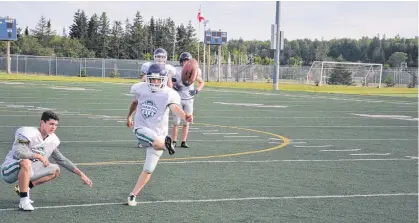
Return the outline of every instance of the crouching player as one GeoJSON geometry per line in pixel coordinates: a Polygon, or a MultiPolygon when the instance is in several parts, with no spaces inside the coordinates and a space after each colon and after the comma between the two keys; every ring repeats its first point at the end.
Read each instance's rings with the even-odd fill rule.
{"type": "Polygon", "coordinates": [[[134,133],[139,142],[146,147],[146,156],[142,172],[139,177],[137,183],[128,197],[128,206],[137,206],[136,197],[140,192],[149,180],[164,150],[168,151],[171,156],[175,153],[171,138],[168,134],[169,116],[169,109],[187,122],[192,122],[192,115],[185,113],[180,106],[180,97],[174,90],[166,86],[168,76],[167,71],[162,65],[156,64],[152,64],[148,69],[146,76],[146,82],[141,82],[133,85],[130,92],[135,97],[130,106],[127,118],[127,126],[132,128],[133,124],[132,115],[137,109],[134,119],[134,133]]]}
{"type": "Polygon", "coordinates": [[[54,133],[58,125],[59,118],[57,114],[52,111],[44,111],[41,117],[39,128],[33,127],[22,127],[18,129],[15,134],[15,140],[11,149],[7,155],[4,162],[1,166],[1,177],[5,182],[10,184],[18,182],[14,190],[20,195],[19,209],[26,211],[34,211],[33,202],[29,198],[29,189],[41,184],[55,179],[60,173],[59,165],[80,176],[82,181],[89,186],[92,187],[92,181],[82,172],[68,159],[60,152],[58,148],[60,141],[58,137],[54,133]],[[57,164],[48,163],[51,156],[57,164]]]}

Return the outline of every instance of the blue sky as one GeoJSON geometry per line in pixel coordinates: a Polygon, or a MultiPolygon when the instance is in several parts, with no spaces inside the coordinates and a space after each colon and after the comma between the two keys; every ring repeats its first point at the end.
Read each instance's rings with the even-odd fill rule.
{"type": "MultiPolygon", "coordinates": [[[[2,1],[0,5],[0,16],[8,16],[16,18],[20,27],[29,26],[30,29],[34,28],[41,15],[51,19],[53,28],[60,34],[64,26],[68,29],[73,21],[73,16],[77,9],[83,9],[89,17],[94,13],[100,14],[105,11],[112,21],[130,19],[131,21],[138,9],[146,20],[150,20],[151,16],[162,18],[171,17],[177,25],[181,23],[187,24],[190,19],[198,30],[196,15],[201,4],[203,14],[209,21],[209,28],[228,32],[228,39],[241,37],[246,40],[270,40],[270,25],[275,23],[275,1],[267,1],[223,2],[219,1],[189,2],[153,2],[149,1],[135,2],[83,2],[79,1],[71,2],[36,2],[2,1]]],[[[321,2],[281,1],[281,28],[284,32],[287,39],[307,38],[311,39],[318,38],[330,39],[347,37],[352,38],[359,38],[363,36],[374,36],[378,33],[392,37],[398,34],[403,37],[413,38],[418,35],[418,1],[400,2],[377,1],[373,2],[351,1],[321,2]]],[[[201,25],[201,41],[203,34],[203,25],[201,25]]]]}

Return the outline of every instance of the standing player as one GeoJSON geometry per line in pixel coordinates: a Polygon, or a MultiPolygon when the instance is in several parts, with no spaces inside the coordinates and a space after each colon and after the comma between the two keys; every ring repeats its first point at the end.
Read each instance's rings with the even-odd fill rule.
{"type": "MultiPolygon", "coordinates": [[[[201,91],[205,84],[201,76],[201,71],[198,67],[198,73],[196,79],[199,84],[195,90],[194,84],[189,85],[183,82],[181,77],[182,73],[182,69],[178,72],[177,72],[175,77],[173,81],[174,81],[173,89],[178,92],[181,98],[181,104],[184,111],[189,114],[193,114],[194,95],[198,94],[199,91],[201,91]]],[[[178,126],[181,122],[180,118],[175,115],[173,117],[172,138],[175,147],[178,134],[178,126]]],[[[185,148],[189,148],[189,146],[186,142],[188,136],[189,130],[189,123],[182,122],[183,127],[182,128],[182,138],[181,147],[185,148]]],[[[180,55],[179,61],[181,66],[183,67],[184,63],[192,58],[192,56],[189,52],[185,52],[180,55]]]]}
{"type": "Polygon", "coordinates": [[[18,129],[15,134],[15,140],[12,148],[7,155],[4,162],[1,166],[1,177],[5,182],[10,184],[18,182],[18,192],[20,196],[19,209],[26,211],[33,211],[34,208],[28,194],[30,188],[55,179],[60,174],[60,169],[58,165],[49,163],[49,158],[52,157],[59,165],[80,176],[82,181],[89,186],[92,187],[92,181],[58,150],[60,142],[59,138],[54,133],[58,125],[59,118],[57,114],[52,111],[44,111],[41,117],[39,128],[33,127],[22,127],[18,129]]]}
{"type": "Polygon", "coordinates": [[[150,66],[155,63],[163,65],[164,67],[168,72],[167,86],[172,87],[173,84],[172,83],[171,77],[173,77],[176,73],[176,68],[169,64],[166,64],[167,60],[167,52],[165,49],[161,48],[158,48],[153,52],[154,62],[147,62],[142,65],[141,70],[143,76],[141,80],[141,81],[145,81],[147,71],[150,66]]]}
{"type": "Polygon", "coordinates": [[[171,138],[168,134],[169,116],[169,109],[187,122],[192,122],[192,115],[185,113],[180,106],[180,97],[174,90],[166,86],[168,76],[166,71],[162,65],[156,64],[152,64],[148,69],[146,76],[146,82],[142,82],[132,85],[130,93],[136,97],[131,103],[127,119],[127,126],[132,128],[133,124],[132,115],[137,109],[134,120],[134,133],[139,142],[146,147],[146,156],[142,172],[140,175],[136,184],[128,198],[128,206],[137,206],[136,197],[149,180],[164,150],[168,151],[171,156],[175,153],[171,138]]]}

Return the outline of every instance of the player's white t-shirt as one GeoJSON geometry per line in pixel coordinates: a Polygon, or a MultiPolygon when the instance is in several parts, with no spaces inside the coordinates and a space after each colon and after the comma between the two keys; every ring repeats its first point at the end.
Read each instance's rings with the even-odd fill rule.
{"type": "MultiPolygon", "coordinates": [[[[173,77],[176,73],[176,68],[173,66],[169,64],[165,64],[165,68],[168,72],[168,76],[169,78],[173,77]]],[[[153,64],[155,63],[153,62],[147,62],[142,65],[141,70],[144,74],[146,74],[149,67],[153,64]]]]}
{"type": "MultiPolygon", "coordinates": [[[[175,76],[176,80],[176,82],[173,82],[173,89],[177,92],[178,92],[182,100],[188,100],[193,98],[195,96],[191,96],[189,92],[190,90],[194,90],[195,89],[194,84],[192,84],[188,86],[186,86],[182,83],[181,78],[182,72],[182,68],[178,69],[175,76]]],[[[198,75],[196,76],[201,76],[201,72],[202,73],[200,68],[198,68],[198,75]]]]}
{"type": "Polygon", "coordinates": [[[49,158],[55,149],[59,146],[60,142],[59,138],[54,134],[49,135],[44,141],[41,134],[38,129],[39,128],[33,127],[22,127],[17,129],[15,133],[15,140],[13,144],[12,148],[7,155],[4,162],[1,166],[7,166],[19,160],[20,159],[14,158],[14,154],[19,143],[19,141],[29,141],[29,148],[33,153],[37,153],[49,158]]]}
{"type": "Polygon", "coordinates": [[[148,84],[144,82],[139,83],[135,84],[131,87],[130,93],[134,95],[135,99],[138,100],[137,110],[134,119],[134,130],[140,127],[146,127],[154,131],[158,135],[167,135],[168,133],[169,110],[168,106],[171,104],[176,104],[180,105],[180,96],[172,89],[166,86],[165,86],[159,91],[153,93],[149,88],[148,84]]]}

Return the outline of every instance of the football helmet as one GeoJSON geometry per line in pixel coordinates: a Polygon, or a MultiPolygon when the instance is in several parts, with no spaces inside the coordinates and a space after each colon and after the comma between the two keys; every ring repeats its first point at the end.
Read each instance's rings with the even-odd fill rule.
{"type": "Polygon", "coordinates": [[[157,48],[154,52],[153,55],[154,53],[154,59],[156,63],[161,64],[165,64],[167,59],[167,51],[165,49],[161,48],[157,48]]]}
{"type": "Polygon", "coordinates": [[[184,62],[193,58],[191,54],[188,52],[183,52],[179,57],[179,62],[182,67],[183,65],[184,62]]]}
{"type": "Polygon", "coordinates": [[[168,76],[168,73],[164,66],[165,65],[155,63],[150,66],[147,71],[146,76],[146,82],[148,85],[150,90],[154,92],[159,91],[166,85],[168,76]]]}

